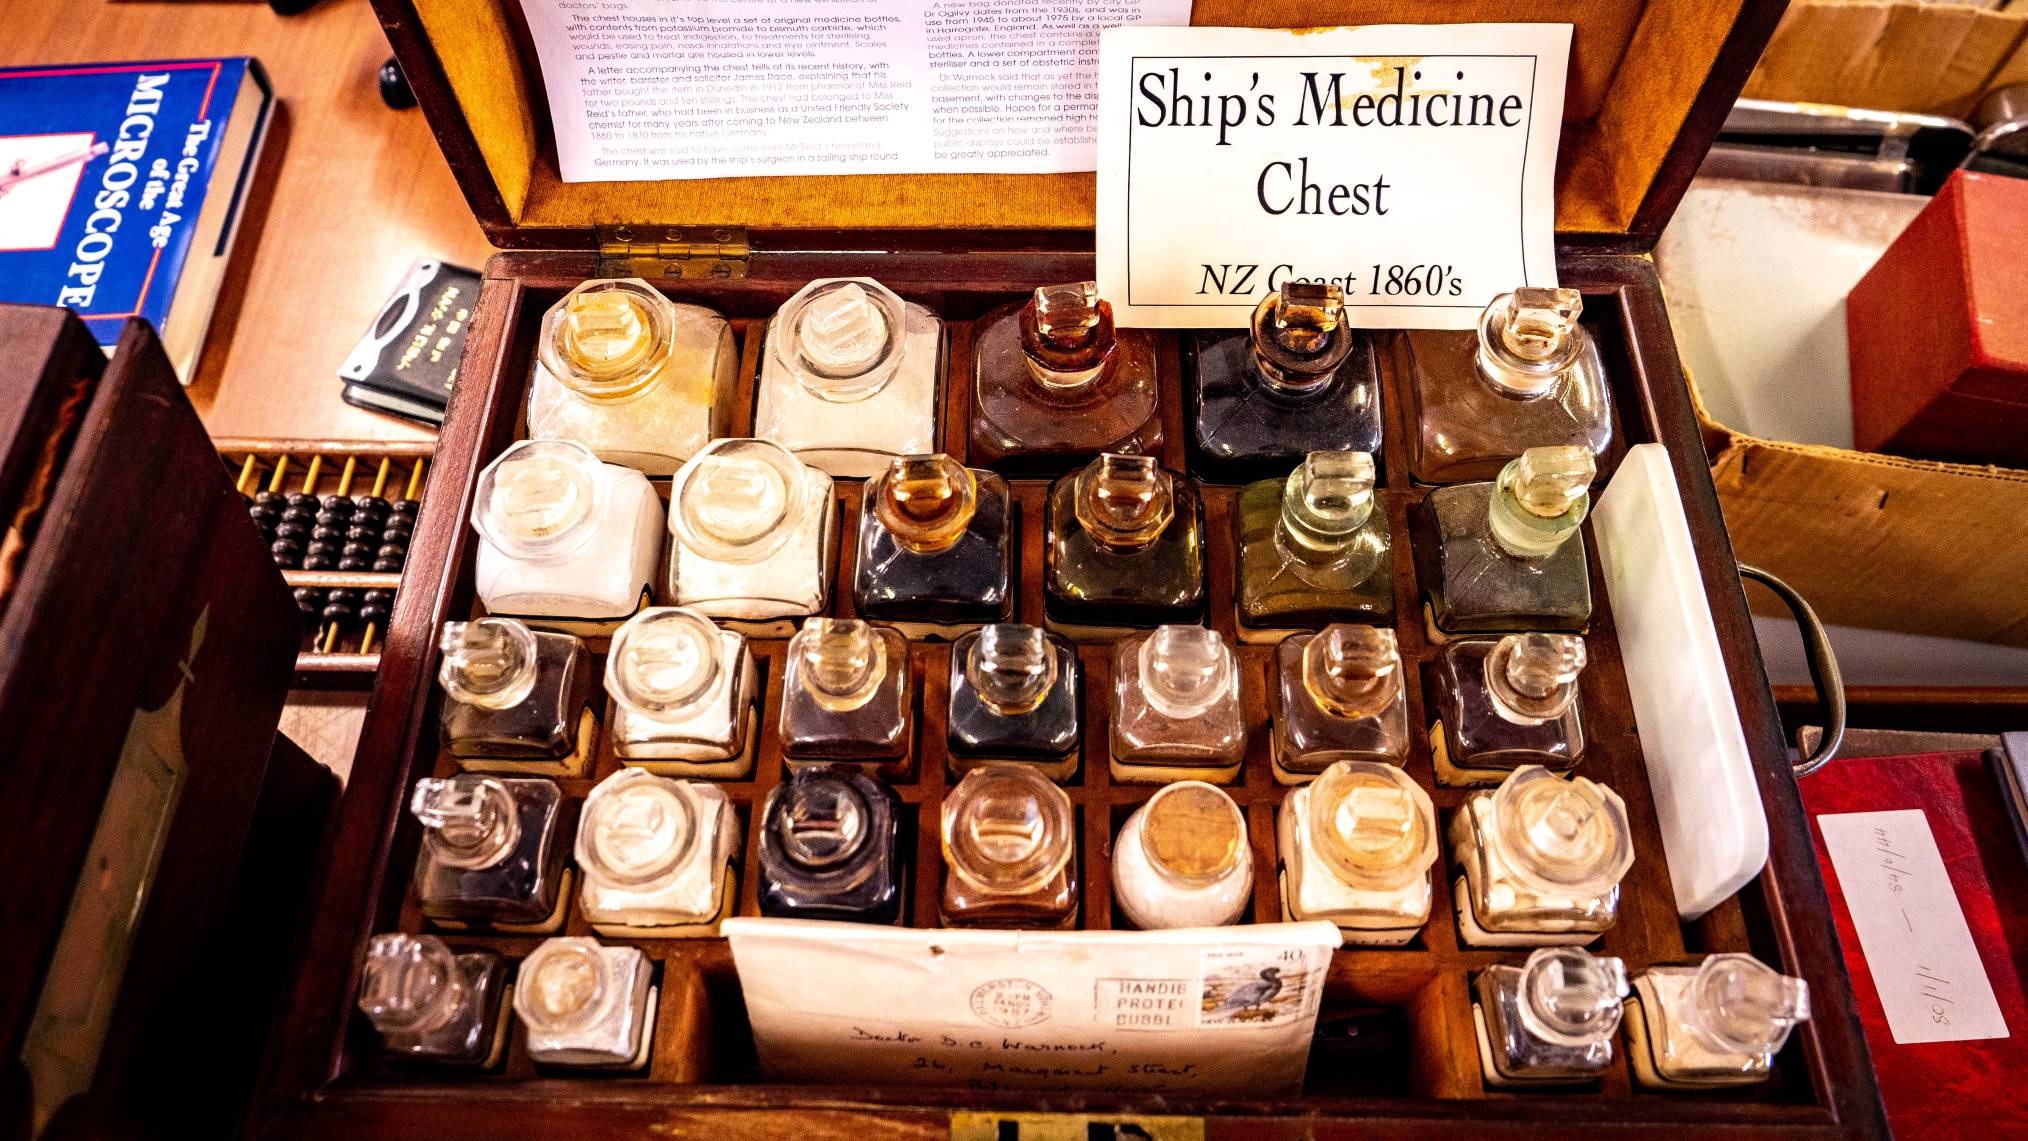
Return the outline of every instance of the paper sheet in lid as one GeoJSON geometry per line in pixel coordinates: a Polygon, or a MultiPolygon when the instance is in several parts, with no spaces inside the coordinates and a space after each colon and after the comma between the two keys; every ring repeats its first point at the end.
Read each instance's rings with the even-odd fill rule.
{"type": "Polygon", "coordinates": [[[1120,1090],[1202,1096],[1278,1096],[1300,1090],[1328,966],[1341,934],[1329,923],[1288,923],[1167,931],[1024,932],[901,929],[815,921],[737,918],[725,922],[762,1067],[769,1081],[954,1087],[967,1089],[1120,1090]]]}

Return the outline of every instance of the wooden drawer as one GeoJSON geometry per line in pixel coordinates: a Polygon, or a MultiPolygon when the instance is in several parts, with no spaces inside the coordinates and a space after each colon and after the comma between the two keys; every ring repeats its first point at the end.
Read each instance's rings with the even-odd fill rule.
{"type": "MultiPolygon", "coordinates": [[[[644,1077],[562,1077],[534,1071],[517,1034],[500,1073],[456,1079],[392,1070],[375,1056],[372,1030],[352,1010],[362,952],[372,932],[421,929],[409,882],[420,835],[404,797],[414,778],[454,768],[438,745],[435,631],[443,621],[474,614],[474,533],[467,523],[478,470],[518,435],[540,314],[596,268],[589,254],[505,253],[491,264],[386,643],[308,953],[274,1047],[258,1124],[275,1135],[480,1137],[506,1134],[774,1136],[872,1132],[884,1137],[948,1135],[953,1110],[1109,1111],[1204,1115],[1208,1136],[1452,1135],[1464,1123],[1538,1136],[1566,1135],[1577,1125],[1629,1135],[1883,1136],[1885,1126],[1820,880],[1652,267],[1637,256],[1568,254],[1562,281],[1585,290],[1588,322],[1609,362],[1622,443],[1661,442],[1671,455],[1770,821],[1769,868],[1739,896],[1694,925],[1678,922],[1602,579],[1582,695],[1593,739],[1582,771],[1622,793],[1634,823],[1637,854],[1618,923],[1597,946],[1636,969],[1703,951],[1744,950],[1809,981],[1814,1013],[1780,1054],[1776,1079],[1744,1093],[1686,1096],[1646,1092],[1630,1083],[1623,1055],[1595,1090],[1521,1095],[1490,1093],[1478,1074],[1469,994],[1471,972],[1524,953],[1461,949],[1443,874],[1431,923],[1409,948],[1340,950],[1328,978],[1324,1014],[1384,1006],[1403,1012],[1407,1077],[1319,1072],[1299,1099],[1188,1104],[1160,1098],[771,1085],[760,1080],[727,945],[723,940],[640,940],[662,978],[654,1057],[644,1077]]],[[[945,450],[963,456],[971,383],[971,321],[1039,284],[1091,277],[1088,253],[787,254],[756,256],[745,279],[667,282],[672,298],[713,306],[734,318],[743,353],[733,433],[749,430],[764,319],[806,280],[868,274],[945,316],[949,332],[942,426],[945,450]]],[[[900,786],[911,895],[904,923],[933,928],[941,869],[935,815],[948,786],[943,741],[948,643],[913,643],[920,778],[900,786]]],[[[1129,812],[1153,790],[1109,781],[1104,748],[1109,652],[1087,644],[1084,761],[1068,790],[1080,809],[1081,926],[1099,930],[1112,924],[1110,841],[1129,812]]],[[[1241,649],[1250,744],[1242,782],[1231,790],[1246,812],[1258,867],[1250,921],[1277,921],[1273,815],[1285,791],[1270,778],[1266,713],[1271,646],[1241,649]]],[[[1397,629],[1407,663],[1431,660],[1405,520],[1424,490],[1409,483],[1401,380],[1383,362],[1386,504],[1396,546],[1397,629]]],[[[776,731],[784,641],[756,642],[766,683],[756,776],[724,786],[748,825],[738,913],[756,914],[754,814],[783,769],[776,731]]],[[[1231,637],[1235,569],[1231,487],[1206,487],[1212,625],[1231,637]]],[[[1014,481],[1020,513],[1018,618],[1040,622],[1044,482],[1014,481]]],[[[1406,766],[1448,819],[1462,792],[1433,785],[1424,678],[1410,669],[1406,688],[1416,739],[1406,766]]],[[[1180,335],[1162,334],[1167,464],[1184,471],[1180,335]]],[[[524,954],[534,938],[453,937],[524,954]]],[[[861,488],[840,480],[850,536],[861,488]]],[[[840,544],[838,582],[851,583],[851,543],[840,544]]],[[[836,589],[831,613],[851,614],[851,590],[836,589]]],[[[603,741],[594,778],[618,768],[603,741]]],[[[590,933],[574,904],[566,931],[590,933]]],[[[580,798],[593,782],[573,780],[565,792],[580,798]]]]}

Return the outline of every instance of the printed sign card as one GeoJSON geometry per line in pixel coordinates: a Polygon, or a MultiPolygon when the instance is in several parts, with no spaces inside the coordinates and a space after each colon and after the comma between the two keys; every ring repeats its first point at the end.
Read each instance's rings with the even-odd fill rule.
{"type": "Polygon", "coordinates": [[[1100,289],[1125,327],[1244,327],[1260,299],[1287,280],[1324,280],[1342,286],[1351,324],[1379,328],[1471,328],[1490,299],[1521,285],[1554,286],[1554,179],[1571,33],[1569,24],[1458,24],[1298,30],[1140,27],[1109,29],[1100,37],[1098,263],[1100,289]]]}
{"type": "Polygon", "coordinates": [[[768,918],[736,918],[725,921],[763,1071],[770,1081],[935,1086],[971,1089],[1116,1090],[1222,1096],[1293,1094],[1300,1088],[1330,961],[1341,935],[1330,923],[1286,923],[1175,931],[1045,932],[918,930],[768,918]]]}

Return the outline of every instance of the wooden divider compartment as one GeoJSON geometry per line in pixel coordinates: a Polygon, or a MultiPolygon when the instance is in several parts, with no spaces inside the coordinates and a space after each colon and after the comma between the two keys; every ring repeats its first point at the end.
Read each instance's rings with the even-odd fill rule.
{"type": "MultiPolygon", "coordinates": [[[[1878,1101],[1779,736],[1652,275],[1645,262],[1607,257],[1565,259],[1564,281],[1587,291],[1587,323],[1606,352],[1622,442],[1668,445],[1701,548],[1705,576],[1776,833],[1770,872],[1695,925],[1678,922],[1606,593],[1592,552],[1595,611],[1581,693],[1590,738],[1581,771],[1620,792],[1633,820],[1636,861],[1625,882],[1619,921],[1593,948],[1625,959],[1630,971],[1707,951],[1746,950],[1809,980],[1818,1014],[1782,1051],[1775,1080],[1744,1091],[1692,1096],[1646,1092],[1630,1081],[1623,1045],[1600,1083],[1573,1091],[1515,1094],[1488,1090],[1480,1076],[1470,1009],[1470,976],[1491,963],[1520,963],[1527,951],[1466,949],[1458,943],[1446,837],[1430,923],[1407,948],[1338,951],[1327,982],[1323,1015],[1370,1006],[1399,1007],[1407,1024],[1408,1080],[1382,1089],[1313,1068],[1310,1092],[1294,1100],[1182,1104],[1120,1096],[984,1094],[959,1090],[774,1086],[761,1081],[725,940],[634,940],[658,966],[659,1006],[652,1060],[645,1076],[590,1076],[534,1067],[517,1028],[499,1072],[460,1078],[393,1066],[376,1052],[373,1030],[350,1010],[365,938],[375,930],[426,930],[409,885],[420,832],[405,810],[405,791],[416,777],[457,771],[437,740],[434,631],[442,620],[475,614],[469,510],[477,471],[520,433],[535,327],[543,310],[592,270],[582,255],[508,254],[494,260],[438,460],[437,492],[425,505],[361,747],[318,927],[267,1084],[267,1127],[292,1134],[373,1129],[451,1137],[499,1129],[655,1128],[757,1136],[881,1127],[891,1135],[936,1135],[957,1108],[1206,1113],[1213,1135],[1322,1136],[1378,1126],[1429,1136],[1470,1121],[1554,1134],[1576,1124],[1649,1135],[1689,1125],[1721,1133],[1846,1136],[1882,1133],[1878,1101]]],[[[971,384],[973,319],[1039,283],[1090,277],[1089,257],[1053,254],[877,256],[785,255],[743,281],[666,283],[673,298],[712,305],[734,317],[742,360],[732,431],[749,431],[766,315],[808,278],[870,274],[945,316],[949,337],[941,438],[950,454],[964,456],[971,384]]],[[[1445,826],[1467,792],[1435,785],[1427,736],[1430,700],[1423,667],[1433,660],[1410,548],[1409,512],[1427,491],[1409,481],[1401,378],[1384,352],[1384,502],[1395,547],[1396,612],[1412,731],[1407,771],[1430,792],[1445,826]]],[[[898,785],[908,883],[903,925],[936,927],[942,872],[938,812],[952,781],[945,763],[948,642],[912,642],[910,652],[919,777],[898,785]]],[[[1111,842],[1127,815],[1155,789],[1113,782],[1106,765],[1111,646],[1081,642],[1084,728],[1080,768],[1064,785],[1078,809],[1081,930],[1117,927],[1110,883],[1111,842]]],[[[1239,646],[1249,742],[1245,768],[1230,792],[1245,810],[1257,868],[1248,922],[1278,922],[1275,814],[1287,791],[1270,775],[1268,713],[1274,647],[1239,646]]],[[[723,783],[745,829],[736,914],[757,915],[755,823],[784,771],[777,729],[785,639],[755,640],[764,693],[756,768],[750,780],[723,783]]],[[[1235,486],[1205,485],[1211,626],[1233,637],[1235,486]]],[[[1045,480],[1018,480],[1018,620],[1041,623],[1045,480]]],[[[1168,466],[1185,472],[1181,334],[1160,335],[1168,466]]],[[[830,613],[848,617],[861,485],[839,481],[845,519],[830,613]]],[[[444,932],[449,943],[524,955],[539,939],[444,932]]],[[[621,766],[603,735],[591,777],[561,782],[572,799],[621,766]]],[[[573,901],[564,933],[592,934],[573,901]]]]}

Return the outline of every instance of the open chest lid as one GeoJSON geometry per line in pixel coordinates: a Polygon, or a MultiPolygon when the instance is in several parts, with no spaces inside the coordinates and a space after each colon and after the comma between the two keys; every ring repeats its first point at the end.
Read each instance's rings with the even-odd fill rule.
{"type": "MultiPolygon", "coordinates": [[[[561,178],[541,73],[518,0],[373,0],[387,35],[479,222],[493,244],[506,248],[590,250],[647,239],[697,246],[693,256],[743,258],[749,251],[877,247],[931,249],[1088,248],[1097,210],[1094,173],[800,176],[568,183],[561,178]]],[[[1560,243],[1614,251],[1646,251],[1656,242],[1785,7],[1785,0],[1371,0],[1361,3],[1195,0],[1191,23],[1208,26],[1307,27],[1358,23],[1569,22],[1574,32],[1556,180],[1556,227],[1560,243]]]]}

